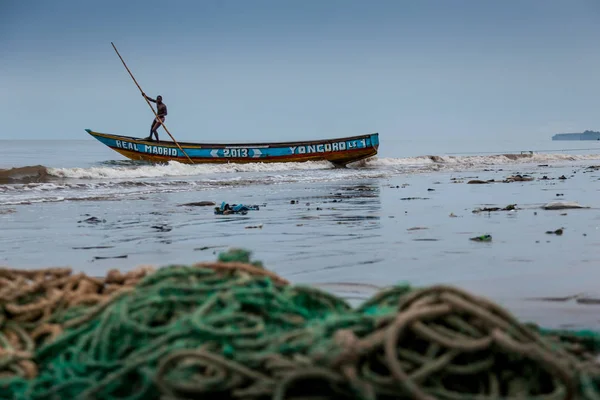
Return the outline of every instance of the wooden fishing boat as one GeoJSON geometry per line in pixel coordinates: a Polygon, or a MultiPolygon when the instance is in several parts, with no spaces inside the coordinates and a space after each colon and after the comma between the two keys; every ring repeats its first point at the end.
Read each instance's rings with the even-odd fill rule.
{"type": "Polygon", "coordinates": [[[378,133],[334,139],[307,141],[270,143],[249,143],[227,144],[193,143],[177,142],[179,146],[174,142],[166,141],[153,141],[125,136],[94,132],[86,128],[88,133],[102,143],[126,157],[133,160],[141,160],[156,163],[165,163],[169,161],[175,161],[183,163],[240,163],[263,162],[297,162],[326,160],[337,166],[343,166],[376,155],[379,144],[378,133]]]}

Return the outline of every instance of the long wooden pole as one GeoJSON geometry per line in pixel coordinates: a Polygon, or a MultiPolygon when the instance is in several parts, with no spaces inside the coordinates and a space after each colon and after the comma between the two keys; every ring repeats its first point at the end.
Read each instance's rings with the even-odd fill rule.
{"type": "MultiPolygon", "coordinates": [[[[143,96],[149,106],[155,115],[157,120],[158,120],[165,130],[169,135],[173,141],[193,165],[194,163],[192,159],[191,159],[170,133],[150,103],[150,101],[144,96],[143,96]]],[[[119,53],[113,42],[111,44],[117,54],[118,55],[127,71],[142,94],[143,95],[144,93],[140,86],[127,66],[125,62],[119,53]]]]}

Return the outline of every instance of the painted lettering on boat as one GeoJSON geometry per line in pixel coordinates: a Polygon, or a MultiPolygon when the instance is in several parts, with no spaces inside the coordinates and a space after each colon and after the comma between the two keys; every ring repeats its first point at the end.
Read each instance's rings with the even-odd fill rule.
{"type": "Polygon", "coordinates": [[[138,149],[138,144],[124,141],[120,140],[116,140],[116,147],[123,149],[139,152],[158,155],[169,156],[179,156],[176,148],[158,146],[144,145],[143,150],[138,149]]]}
{"type": "Polygon", "coordinates": [[[224,157],[248,157],[248,149],[244,148],[225,148],[224,150],[223,148],[223,153],[224,157]]]}
{"type": "Polygon", "coordinates": [[[220,158],[218,157],[239,158],[260,158],[263,154],[261,150],[257,148],[246,148],[237,147],[233,148],[225,148],[221,149],[215,148],[210,151],[210,156],[220,158]]]}
{"type": "Polygon", "coordinates": [[[363,148],[367,147],[365,138],[360,140],[355,140],[344,142],[337,142],[321,144],[314,145],[294,146],[289,147],[292,154],[303,154],[320,153],[342,151],[349,149],[359,148],[363,148]]]}
{"type": "Polygon", "coordinates": [[[119,148],[130,150],[139,151],[136,143],[127,142],[118,140],[116,140],[116,146],[119,148]]]}
{"type": "Polygon", "coordinates": [[[146,153],[158,155],[169,156],[178,156],[177,149],[173,148],[157,146],[145,145],[144,148],[144,152],[146,153]]]}

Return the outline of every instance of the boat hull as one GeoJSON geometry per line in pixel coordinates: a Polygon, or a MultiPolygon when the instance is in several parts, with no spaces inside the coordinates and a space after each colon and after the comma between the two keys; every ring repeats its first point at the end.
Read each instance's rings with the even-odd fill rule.
{"type": "Polygon", "coordinates": [[[125,136],[94,132],[86,129],[91,136],[115,151],[132,160],[138,160],[156,163],[165,163],[171,161],[175,161],[188,164],[192,163],[205,164],[273,162],[283,162],[328,161],[338,166],[342,166],[371,157],[377,154],[379,144],[378,133],[335,139],[295,142],[266,143],[222,144],[207,144],[178,142],[189,158],[179,148],[175,143],[166,141],[151,141],[125,136]]]}

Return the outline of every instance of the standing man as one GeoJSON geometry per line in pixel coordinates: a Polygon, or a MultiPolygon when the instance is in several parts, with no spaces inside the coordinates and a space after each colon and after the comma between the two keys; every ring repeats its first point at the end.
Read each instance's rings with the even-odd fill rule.
{"type": "Polygon", "coordinates": [[[162,101],[162,96],[160,95],[157,96],[156,100],[149,97],[142,93],[143,96],[148,100],[157,104],[157,112],[158,118],[155,118],[152,123],[150,132],[150,136],[145,139],[151,141],[153,134],[156,136],[156,140],[159,141],[159,137],[157,131],[157,129],[161,126],[161,122],[164,122],[167,114],[167,107],[162,101]]]}

